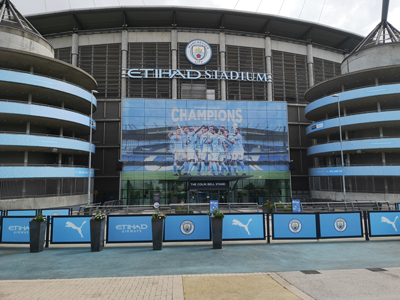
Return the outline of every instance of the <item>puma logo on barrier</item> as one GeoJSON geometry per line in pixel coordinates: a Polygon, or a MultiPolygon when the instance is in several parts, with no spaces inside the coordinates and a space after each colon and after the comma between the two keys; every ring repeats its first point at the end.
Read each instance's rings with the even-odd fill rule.
{"type": "Polygon", "coordinates": [[[65,228],[66,227],[67,227],[77,230],[81,237],[82,239],[83,237],[81,229],[86,222],[85,220],[80,227],[77,227],[76,225],[69,221],[67,221],[66,224],[65,228]]]}
{"type": "Polygon", "coordinates": [[[243,224],[239,221],[235,219],[234,219],[232,223],[232,225],[236,225],[242,227],[247,231],[248,235],[250,235],[250,233],[248,229],[248,227],[249,223],[253,220],[251,219],[249,219],[248,223],[245,225],[243,224]]]}
{"type": "Polygon", "coordinates": [[[392,225],[396,232],[397,232],[397,227],[396,229],[395,223],[398,217],[397,215],[393,222],[392,222],[388,219],[385,217],[381,217],[381,222],[387,223],[391,225],[392,225]]]}

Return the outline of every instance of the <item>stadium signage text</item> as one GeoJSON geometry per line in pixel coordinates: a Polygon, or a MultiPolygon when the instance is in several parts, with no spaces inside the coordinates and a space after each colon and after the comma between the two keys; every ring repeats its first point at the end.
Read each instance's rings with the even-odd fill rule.
{"type": "Polygon", "coordinates": [[[191,182],[190,185],[190,189],[193,190],[211,189],[212,190],[217,189],[215,190],[222,189],[229,189],[229,185],[228,181],[216,181],[214,182],[191,182]]]}
{"type": "Polygon", "coordinates": [[[242,123],[243,119],[242,114],[242,109],[232,110],[223,110],[209,109],[205,108],[202,110],[197,108],[196,110],[194,109],[189,110],[187,109],[180,109],[176,107],[172,109],[171,114],[172,119],[174,122],[183,121],[199,120],[210,121],[208,120],[230,121],[238,123],[242,123]]]}
{"type": "Polygon", "coordinates": [[[188,80],[206,79],[207,80],[211,79],[216,80],[249,81],[268,82],[268,77],[266,73],[239,72],[233,71],[205,70],[206,71],[190,70],[155,69],[141,69],[135,68],[127,71],[127,75],[131,78],[136,79],[145,78],[143,79],[152,78],[158,79],[169,78],[169,79],[178,78],[188,80]]]}

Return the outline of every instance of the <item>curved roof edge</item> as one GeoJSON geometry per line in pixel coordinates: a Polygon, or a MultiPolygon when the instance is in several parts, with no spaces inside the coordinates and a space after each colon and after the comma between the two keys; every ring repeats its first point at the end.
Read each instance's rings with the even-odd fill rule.
{"type": "Polygon", "coordinates": [[[177,6],[138,6],[130,7],[122,6],[120,7],[109,7],[74,10],[66,10],[57,12],[36,14],[27,16],[30,21],[42,35],[54,34],[73,31],[128,27],[137,28],[200,28],[207,29],[228,30],[286,37],[292,39],[302,40],[338,49],[345,52],[349,52],[353,49],[363,40],[364,36],[316,23],[274,15],[225,9],[198,8],[177,6]]]}

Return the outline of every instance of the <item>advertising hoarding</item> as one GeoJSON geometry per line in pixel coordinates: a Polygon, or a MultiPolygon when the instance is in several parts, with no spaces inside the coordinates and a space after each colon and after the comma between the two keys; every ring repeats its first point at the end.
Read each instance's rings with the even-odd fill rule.
{"type": "Polygon", "coordinates": [[[70,210],[69,208],[66,208],[62,209],[42,209],[41,212],[43,216],[45,216],[47,221],[51,223],[51,216],[66,216],[70,215],[70,210]]]}
{"type": "Polygon", "coordinates": [[[1,217],[1,243],[29,243],[30,239],[29,223],[32,219],[32,217],[7,217],[1,217]]]}
{"type": "Polygon", "coordinates": [[[37,212],[36,210],[8,210],[7,212],[7,216],[36,216],[37,212]]]}
{"type": "Polygon", "coordinates": [[[272,214],[272,239],[317,239],[317,226],[316,222],[317,220],[315,214],[297,213],[284,214],[278,213],[280,214],[272,214]]]}
{"type": "Polygon", "coordinates": [[[148,216],[108,216],[107,227],[107,243],[138,242],[152,242],[152,228],[151,215],[148,216]]]}
{"type": "Polygon", "coordinates": [[[398,220],[400,216],[400,211],[386,211],[372,212],[368,212],[369,224],[369,234],[371,237],[376,236],[396,236],[400,235],[400,226],[398,226],[398,220]]]}
{"type": "Polygon", "coordinates": [[[287,127],[287,108],[285,102],[239,101],[173,100],[134,99],[123,99],[122,140],[122,153],[123,169],[121,175],[123,180],[173,180],[178,178],[179,174],[204,175],[223,174],[253,175],[255,179],[288,179],[290,175],[289,168],[288,138],[287,127]]]}
{"type": "Polygon", "coordinates": [[[165,232],[164,241],[204,241],[208,241],[211,239],[210,230],[210,219],[208,215],[168,215],[164,222],[165,232]]]}
{"type": "Polygon", "coordinates": [[[51,243],[90,243],[90,222],[91,216],[52,216],[51,237],[51,243]]]}
{"type": "Polygon", "coordinates": [[[223,221],[223,231],[222,236],[223,240],[250,240],[265,239],[265,233],[264,216],[261,212],[260,214],[225,214],[223,221]]]}
{"type": "Polygon", "coordinates": [[[329,238],[352,237],[363,237],[362,224],[362,212],[353,212],[349,213],[342,212],[338,213],[319,213],[320,238],[329,238]]]}

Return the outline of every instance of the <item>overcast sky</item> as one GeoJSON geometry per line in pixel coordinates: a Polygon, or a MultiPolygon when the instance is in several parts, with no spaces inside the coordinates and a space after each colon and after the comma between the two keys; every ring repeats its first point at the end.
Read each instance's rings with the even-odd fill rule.
{"type": "MultiPolygon", "coordinates": [[[[221,8],[235,10],[246,11],[277,15],[304,20],[331,26],[359,34],[365,36],[379,23],[381,16],[382,0],[204,0],[200,1],[174,0],[165,1],[161,0],[11,0],[19,11],[25,15],[31,15],[41,13],[60,11],[74,9],[74,10],[92,8],[127,6],[179,6],[221,8]]],[[[388,20],[395,27],[400,30],[400,0],[390,0],[388,20]]]]}

